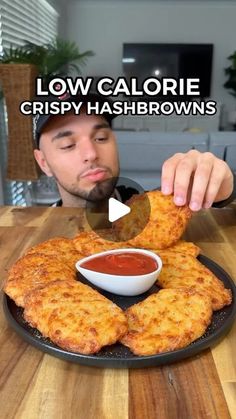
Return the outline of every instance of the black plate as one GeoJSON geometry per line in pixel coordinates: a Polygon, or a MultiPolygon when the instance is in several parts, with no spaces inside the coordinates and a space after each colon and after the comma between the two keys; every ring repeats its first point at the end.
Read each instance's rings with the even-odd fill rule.
{"type": "MultiPolygon", "coordinates": [[[[228,332],[233,323],[236,313],[236,288],[234,282],[224,270],[218,265],[207,257],[200,255],[197,259],[207,267],[224,283],[225,287],[232,290],[233,298],[232,304],[218,311],[213,313],[212,321],[205,334],[187,347],[183,349],[169,352],[162,353],[157,355],[139,357],[135,355],[126,347],[120,344],[104,347],[100,352],[95,355],[84,355],[64,350],[53,344],[50,340],[43,337],[37,329],[30,327],[23,317],[23,309],[18,307],[9,297],[4,296],[4,309],[7,320],[17,333],[29,343],[35,346],[39,349],[45,352],[65,360],[81,364],[99,367],[124,368],[137,368],[155,366],[171,363],[194,355],[216,343],[220,339],[228,332]]],[[[124,297],[115,295],[108,292],[100,292],[119,306],[124,309],[142,300],[157,290],[157,286],[153,286],[148,292],[136,297],[124,297]]],[[[84,279],[83,282],[88,282],[84,279]]]]}

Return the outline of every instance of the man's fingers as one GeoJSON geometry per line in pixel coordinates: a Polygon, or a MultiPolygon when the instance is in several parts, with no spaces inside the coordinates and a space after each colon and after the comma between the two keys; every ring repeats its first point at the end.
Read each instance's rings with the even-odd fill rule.
{"type": "Polygon", "coordinates": [[[176,205],[185,205],[187,201],[187,199],[189,188],[192,183],[192,175],[196,168],[196,163],[195,159],[191,159],[186,155],[178,164],[176,168],[175,178],[174,183],[174,201],[176,205]]]}
{"type": "Polygon", "coordinates": [[[215,200],[219,191],[221,187],[226,174],[226,165],[222,164],[222,162],[218,160],[217,160],[214,165],[211,174],[209,181],[209,182],[205,195],[203,203],[203,208],[210,208],[215,200]]]}
{"type": "MultiPolygon", "coordinates": [[[[206,194],[210,183],[212,179],[211,176],[213,169],[213,159],[206,152],[201,158],[198,163],[193,179],[192,190],[190,195],[190,199],[189,206],[192,211],[199,211],[202,207],[204,202],[206,202],[206,194]]],[[[209,203],[207,200],[207,206],[209,203]]]]}
{"type": "Polygon", "coordinates": [[[166,161],[163,166],[162,173],[162,192],[167,195],[173,193],[175,204],[180,206],[188,204],[191,210],[197,211],[203,208],[208,208],[212,206],[213,202],[227,198],[233,187],[233,176],[227,164],[223,161],[217,158],[210,152],[201,153],[196,150],[191,150],[186,153],[178,153],[166,161]]]}
{"type": "Polygon", "coordinates": [[[182,159],[185,155],[182,153],[176,153],[176,154],[164,162],[162,168],[161,183],[161,187],[162,193],[168,195],[173,193],[174,191],[174,184],[176,168],[178,164],[182,159]]]}

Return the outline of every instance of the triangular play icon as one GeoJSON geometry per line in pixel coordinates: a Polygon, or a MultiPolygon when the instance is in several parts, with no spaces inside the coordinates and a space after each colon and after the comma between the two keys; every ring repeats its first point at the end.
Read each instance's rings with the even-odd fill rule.
{"type": "Polygon", "coordinates": [[[108,218],[110,222],[113,222],[126,215],[131,211],[130,207],[122,203],[114,198],[110,198],[108,204],[108,218]]]}

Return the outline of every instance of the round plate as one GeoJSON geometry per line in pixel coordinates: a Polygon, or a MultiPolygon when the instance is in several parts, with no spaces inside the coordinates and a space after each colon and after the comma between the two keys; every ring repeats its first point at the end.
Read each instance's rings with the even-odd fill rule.
{"type": "MultiPolygon", "coordinates": [[[[84,355],[64,350],[54,344],[48,339],[43,337],[37,329],[30,327],[23,317],[23,309],[18,307],[9,297],[4,296],[4,309],[7,320],[17,333],[29,343],[41,350],[52,355],[71,362],[98,367],[115,368],[137,368],[155,366],[171,363],[194,355],[216,343],[221,338],[226,335],[233,323],[236,313],[236,288],[234,282],[224,270],[218,265],[207,257],[201,255],[197,258],[209,269],[224,283],[225,287],[231,289],[233,296],[233,301],[231,305],[213,313],[212,322],[202,337],[198,339],[188,346],[182,349],[150,356],[143,356],[139,357],[135,355],[126,347],[120,344],[116,344],[105,347],[95,355],[84,355]]],[[[106,292],[98,291],[123,309],[139,302],[158,290],[154,285],[147,293],[134,297],[127,297],[119,296],[106,292]]],[[[83,282],[87,283],[86,279],[80,278],[83,282]]]]}

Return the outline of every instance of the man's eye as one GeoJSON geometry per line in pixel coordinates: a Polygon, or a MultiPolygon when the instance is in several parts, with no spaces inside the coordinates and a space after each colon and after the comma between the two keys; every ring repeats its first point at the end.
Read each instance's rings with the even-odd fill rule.
{"type": "Polygon", "coordinates": [[[108,137],[99,137],[94,139],[96,140],[94,141],[100,142],[104,142],[108,140],[108,137]]]}
{"type": "Polygon", "coordinates": [[[71,145],[67,145],[60,147],[61,150],[65,150],[70,149],[74,147],[74,144],[69,144],[71,145]]]}

